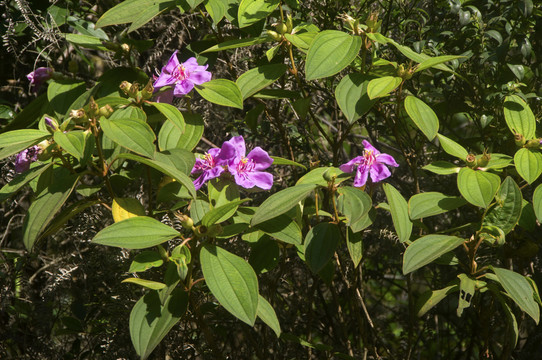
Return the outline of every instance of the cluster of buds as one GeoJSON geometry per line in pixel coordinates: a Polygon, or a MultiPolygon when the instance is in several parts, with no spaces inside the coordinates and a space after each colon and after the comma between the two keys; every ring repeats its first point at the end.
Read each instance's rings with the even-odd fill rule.
{"type": "Polygon", "coordinates": [[[272,40],[278,41],[282,41],[284,39],[284,35],[287,34],[292,34],[293,28],[293,20],[290,14],[288,14],[285,22],[281,21],[272,25],[276,26],[275,27],[275,31],[271,30],[267,30],[266,33],[267,37],[272,40]]]}
{"type": "Polygon", "coordinates": [[[542,138],[538,138],[529,140],[526,140],[524,136],[518,132],[514,132],[514,139],[516,146],[534,149],[541,149],[542,147],[542,138]]]}
{"type": "Polygon", "coordinates": [[[366,21],[367,29],[366,31],[370,33],[377,33],[380,28],[382,21],[383,20],[378,20],[378,13],[374,12],[372,12],[369,16],[366,21]]]}
{"type": "Polygon", "coordinates": [[[340,15],[339,18],[344,21],[346,27],[355,35],[361,35],[363,32],[362,26],[360,24],[359,19],[356,19],[349,15],[345,13],[345,14],[340,15]]]}
{"type": "Polygon", "coordinates": [[[132,83],[125,81],[122,82],[119,87],[126,95],[133,99],[138,103],[142,102],[141,101],[150,99],[153,95],[154,92],[153,81],[149,80],[147,84],[140,91],[140,84],[136,82],[132,83]]]}
{"type": "Polygon", "coordinates": [[[473,169],[479,168],[483,168],[487,166],[491,158],[491,154],[488,153],[486,148],[481,156],[478,157],[472,153],[467,156],[465,160],[468,167],[472,168],[473,169]]]}
{"type": "Polygon", "coordinates": [[[221,225],[217,224],[212,225],[208,227],[201,225],[195,226],[193,219],[186,215],[179,212],[175,213],[175,215],[180,221],[181,225],[184,229],[191,230],[196,237],[201,237],[205,236],[210,237],[215,237],[222,233],[223,229],[221,225]]]}

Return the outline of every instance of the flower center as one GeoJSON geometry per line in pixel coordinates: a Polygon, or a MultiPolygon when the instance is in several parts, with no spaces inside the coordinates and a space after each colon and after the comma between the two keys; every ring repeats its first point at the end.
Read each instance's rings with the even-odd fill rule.
{"type": "Polygon", "coordinates": [[[187,70],[186,69],[183,65],[184,64],[181,64],[177,66],[173,73],[173,75],[178,81],[182,81],[186,79],[189,75],[187,70]]]}
{"type": "Polygon", "coordinates": [[[364,161],[363,159],[363,164],[367,166],[371,166],[376,160],[376,156],[372,150],[365,149],[363,155],[364,161]]]}
{"type": "Polygon", "coordinates": [[[253,160],[245,157],[242,157],[238,164],[237,165],[237,169],[236,169],[238,174],[244,176],[242,177],[247,177],[248,173],[252,172],[254,169],[255,165],[253,160]]]}
{"type": "Polygon", "coordinates": [[[205,171],[213,169],[216,165],[215,160],[211,154],[207,153],[206,152],[202,159],[201,163],[196,165],[196,168],[201,171],[205,171]]]}

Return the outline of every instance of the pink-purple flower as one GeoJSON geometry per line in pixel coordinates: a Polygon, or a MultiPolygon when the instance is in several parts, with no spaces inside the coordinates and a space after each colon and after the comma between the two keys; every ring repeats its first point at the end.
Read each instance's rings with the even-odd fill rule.
{"type": "Polygon", "coordinates": [[[40,67],[35,70],[28,74],[27,73],[27,78],[30,82],[31,86],[33,92],[37,92],[43,83],[51,78],[53,74],[53,69],[48,67],[40,67]]]}
{"type": "Polygon", "coordinates": [[[372,182],[375,183],[387,178],[392,174],[386,165],[395,167],[399,166],[391,155],[382,153],[372,146],[368,141],[364,140],[363,142],[364,150],[363,155],[354,158],[345,164],[341,165],[339,168],[343,171],[349,173],[353,171],[356,166],[357,168],[356,174],[354,180],[354,187],[361,187],[365,185],[370,174],[372,182]]]}
{"type": "MultiPolygon", "coordinates": [[[[193,89],[195,85],[199,85],[211,80],[212,74],[206,70],[209,65],[201,66],[197,63],[197,59],[193,57],[182,63],[179,62],[177,58],[177,51],[175,51],[170,58],[166,65],[162,69],[161,73],[154,83],[155,90],[159,89],[166,86],[173,86],[173,95],[177,97],[181,97],[189,93],[193,89]]],[[[162,93],[162,96],[169,97],[171,93],[168,94],[162,93]]]]}
{"type": "Polygon", "coordinates": [[[273,184],[273,178],[272,174],[262,171],[268,168],[272,164],[273,159],[269,157],[268,153],[259,147],[254,148],[247,156],[246,151],[245,142],[242,136],[237,136],[223,143],[222,147],[210,149],[203,158],[197,159],[191,173],[200,175],[194,182],[196,190],[199,190],[206,181],[216,178],[226,172],[232,175],[237,185],[248,189],[256,187],[266,190],[270,189],[273,184]]]}
{"type": "Polygon", "coordinates": [[[38,159],[38,155],[41,153],[42,149],[37,145],[35,145],[22,151],[16,156],[15,165],[15,170],[18,174],[24,172],[30,168],[30,164],[38,159]]]}

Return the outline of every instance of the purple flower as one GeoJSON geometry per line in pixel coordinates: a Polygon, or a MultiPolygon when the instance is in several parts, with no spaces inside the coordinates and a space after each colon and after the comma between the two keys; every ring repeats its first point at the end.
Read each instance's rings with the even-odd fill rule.
{"type": "Polygon", "coordinates": [[[177,58],[177,51],[175,51],[170,58],[167,64],[162,69],[161,73],[153,85],[155,89],[158,89],[165,86],[174,86],[173,95],[177,97],[181,97],[187,94],[197,85],[210,81],[212,74],[206,70],[209,65],[199,66],[195,57],[189,58],[185,63],[180,63],[177,58]]]}
{"type": "Polygon", "coordinates": [[[235,148],[226,141],[221,148],[212,148],[205,154],[203,158],[197,158],[194,166],[190,174],[197,174],[201,173],[201,175],[193,182],[196,190],[199,190],[206,181],[219,177],[224,171],[229,159],[235,156],[235,148]]]}
{"type": "Polygon", "coordinates": [[[29,80],[32,87],[32,92],[37,92],[41,86],[43,82],[51,78],[53,73],[53,69],[48,67],[40,67],[35,70],[27,75],[27,79],[29,80]]]}
{"type": "Polygon", "coordinates": [[[254,148],[245,158],[246,151],[245,142],[242,136],[237,136],[228,141],[234,147],[236,152],[235,157],[228,162],[228,170],[234,177],[236,184],[242,187],[249,189],[254,187],[258,187],[265,190],[269,190],[273,184],[273,176],[269,173],[261,171],[266,169],[271,166],[274,160],[269,157],[268,153],[259,147],[254,148]]]}
{"type": "Polygon", "coordinates": [[[357,166],[357,170],[354,181],[354,187],[361,187],[365,185],[369,174],[373,183],[378,182],[390,176],[391,172],[385,165],[396,167],[399,166],[391,155],[381,153],[368,142],[364,140],[363,143],[365,149],[362,156],[358,156],[345,164],[341,165],[339,168],[343,171],[348,173],[353,171],[354,167],[357,166]]]}
{"type": "Polygon", "coordinates": [[[46,116],[44,121],[45,121],[46,126],[50,127],[53,131],[56,131],[58,128],[58,123],[53,119],[46,116]]]}
{"type": "Polygon", "coordinates": [[[16,156],[15,165],[15,170],[18,174],[24,172],[30,168],[30,164],[38,159],[38,155],[41,153],[42,149],[37,145],[35,145],[22,151],[16,156]]]}

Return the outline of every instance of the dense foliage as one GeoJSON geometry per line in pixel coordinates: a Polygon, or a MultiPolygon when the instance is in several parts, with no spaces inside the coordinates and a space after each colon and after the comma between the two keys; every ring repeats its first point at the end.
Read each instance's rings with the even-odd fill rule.
{"type": "Polygon", "coordinates": [[[206,0],[44,1],[6,0],[3,5],[2,94],[0,106],[0,280],[1,358],[116,359],[120,358],[395,359],[470,358],[522,359],[540,355],[540,257],[542,210],[542,133],[538,126],[542,113],[542,8],[538,1],[386,1],[206,0]]]}

